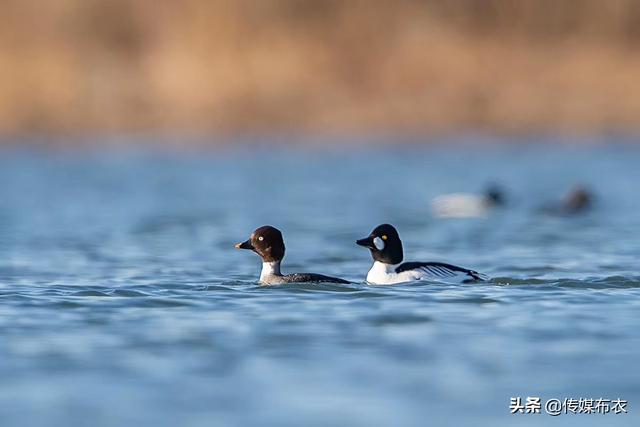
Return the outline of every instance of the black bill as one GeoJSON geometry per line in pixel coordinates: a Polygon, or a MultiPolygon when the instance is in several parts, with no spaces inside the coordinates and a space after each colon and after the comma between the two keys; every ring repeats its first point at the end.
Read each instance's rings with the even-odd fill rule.
{"type": "Polygon", "coordinates": [[[248,240],[241,243],[236,244],[234,248],[241,249],[253,250],[253,247],[250,241],[251,240],[248,240]]]}

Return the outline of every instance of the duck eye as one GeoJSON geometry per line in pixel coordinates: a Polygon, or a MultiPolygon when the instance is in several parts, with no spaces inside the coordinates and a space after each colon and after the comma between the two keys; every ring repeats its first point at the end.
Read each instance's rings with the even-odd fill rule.
{"type": "Polygon", "coordinates": [[[383,235],[381,236],[382,240],[385,240],[386,241],[388,237],[386,236],[388,235],[383,235]]]}
{"type": "Polygon", "coordinates": [[[258,239],[259,241],[263,241],[264,239],[264,237],[263,236],[259,236],[258,239]]]}

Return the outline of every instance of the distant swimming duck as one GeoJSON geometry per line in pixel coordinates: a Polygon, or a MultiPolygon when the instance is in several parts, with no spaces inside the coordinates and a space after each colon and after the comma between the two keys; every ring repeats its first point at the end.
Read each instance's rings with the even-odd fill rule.
{"type": "Polygon", "coordinates": [[[491,209],[505,205],[505,199],[504,192],[497,186],[493,185],[486,190],[484,194],[455,193],[438,196],[432,201],[431,205],[435,216],[443,218],[464,218],[481,217],[487,215],[491,209]]]}
{"type": "Polygon", "coordinates": [[[577,186],[570,190],[560,202],[553,204],[554,203],[548,205],[543,208],[543,212],[552,215],[558,215],[562,216],[567,215],[573,215],[586,212],[592,208],[594,203],[594,195],[585,187],[581,186],[577,186]]]}
{"type": "Polygon", "coordinates": [[[283,275],[280,268],[281,262],[285,254],[285,247],[282,234],[279,230],[271,226],[266,225],[256,229],[247,241],[234,245],[238,249],[246,249],[254,251],[262,258],[263,262],[259,282],[266,285],[275,284],[307,282],[329,282],[346,284],[351,282],[342,279],[318,274],[308,273],[300,273],[283,275]]]}
{"type": "Polygon", "coordinates": [[[409,262],[403,263],[403,247],[397,231],[391,224],[382,224],[375,228],[368,237],[356,241],[356,244],[370,249],[374,262],[372,267],[369,271],[366,279],[368,283],[377,285],[388,284],[395,284],[428,279],[448,282],[452,280],[464,283],[488,280],[486,276],[475,271],[444,263],[434,262],[409,262]]]}

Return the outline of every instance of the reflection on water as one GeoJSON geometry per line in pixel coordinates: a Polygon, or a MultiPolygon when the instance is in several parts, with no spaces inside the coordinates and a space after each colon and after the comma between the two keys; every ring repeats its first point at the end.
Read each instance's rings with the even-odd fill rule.
{"type": "Polygon", "coordinates": [[[632,407],[640,398],[640,375],[633,367],[640,356],[638,260],[640,256],[638,183],[640,150],[629,147],[486,147],[354,150],[341,153],[249,150],[190,154],[119,152],[52,153],[6,150],[0,158],[0,359],[0,415],[4,425],[82,426],[149,425],[417,425],[448,423],[455,413],[456,423],[503,425],[544,423],[630,425],[638,421],[632,407]],[[371,257],[353,242],[382,221],[396,224],[404,241],[406,260],[446,261],[471,267],[494,277],[490,283],[460,286],[432,282],[373,288],[363,283],[371,257]],[[311,271],[353,279],[352,285],[308,284],[264,288],[254,284],[260,270],[257,257],[234,250],[233,244],[264,223],[282,228],[288,251],[283,264],[286,272],[311,271]],[[599,416],[508,416],[509,397],[515,396],[628,398],[631,414],[599,416]],[[510,194],[508,206],[480,219],[436,219],[431,216],[430,201],[439,194],[483,191],[487,182],[499,182],[510,194]],[[597,195],[594,210],[572,218],[541,215],[540,207],[559,198],[576,182],[587,184],[597,195]]]}

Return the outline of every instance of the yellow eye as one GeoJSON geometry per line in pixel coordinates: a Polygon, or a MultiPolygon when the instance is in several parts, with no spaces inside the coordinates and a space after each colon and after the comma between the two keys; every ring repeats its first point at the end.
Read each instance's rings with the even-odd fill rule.
{"type": "Polygon", "coordinates": [[[383,235],[381,238],[386,241],[387,239],[387,235],[383,235]]]}

